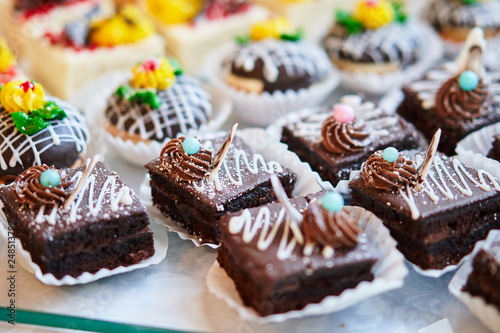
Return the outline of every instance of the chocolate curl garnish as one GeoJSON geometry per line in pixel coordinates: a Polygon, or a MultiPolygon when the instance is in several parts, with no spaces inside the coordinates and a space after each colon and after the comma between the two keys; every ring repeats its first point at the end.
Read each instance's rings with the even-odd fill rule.
{"type": "Polygon", "coordinates": [[[484,66],[482,57],[486,46],[486,42],[483,31],[481,28],[476,27],[471,30],[465,42],[462,50],[456,60],[457,68],[457,73],[458,75],[467,70],[470,70],[474,72],[484,81],[486,81],[486,74],[484,66]]]}
{"type": "Polygon", "coordinates": [[[212,181],[218,173],[219,170],[229,149],[229,148],[234,137],[239,123],[235,123],[237,124],[234,124],[230,133],[228,137],[223,143],[215,155],[212,162],[212,170],[209,176],[209,181],[212,181]]]}
{"type": "Polygon", "coordinates": [[[278,200],[284,208],[289,219],[290,228],[295,237],[295,238],[301,246],[304,242],[304,238],[300,229],[299,226],[302,222],[303,217],[301,213],[291,204],[285,191],[280,181],[274,173],[270,178],[274,191],[278,200]]]}
{"type": "Polygon", "coordinates": [[[417,171],[417,175],[415,189],[418,191],[420,191],[425,180],[429,172],[436,154],[440,139],[441,135],[441,129],[438,129],[434,135],[429,146],[424,162],[420,166],[417,171]]]}
{"type": "Polygon", "coordinates": [[[90,175],[98,161],[99,161],[99,155],[95,155],[90,161],[75,189],[68,198],[65,202],[63,207],[65,211],[67,211],[76,198],[78,194],[86,182],[86,181],[90,175]]]}
{"type": "Polygon", "coordinates": [[[72,181],[62,180],[58,186],[48,187],[41,184],[41,177],[44,172],[51,169],[54,170],[56,168],[45,165],[40,165],[29,168],[18,176],[13,183],[13,194],[16,200],[22,204],[27,205],[32,209],[44,205],[48,207],[52,207],[63,203],[69,195],[68,188],[72,185],[72,181]]]}

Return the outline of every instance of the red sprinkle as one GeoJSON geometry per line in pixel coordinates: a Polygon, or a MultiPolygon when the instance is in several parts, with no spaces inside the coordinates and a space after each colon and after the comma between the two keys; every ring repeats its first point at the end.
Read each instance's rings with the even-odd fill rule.
{"type": "Polygon", "coordinates": [[[29,81],[26,81],[20,85],[21,89],[22,87],[25,93],[28,92],[29,89],[33,90],[35,89],[35,85],[31,82],[33,81],[27,80],[29,81]]]}
{"type": "Polygon", "coordinates": [[[142,67],[147,71],[154,71],[158,69],[159,67],[159,63],[157,59],[155,58],[151,58],[146,60],[142,63],[142,67]]]}

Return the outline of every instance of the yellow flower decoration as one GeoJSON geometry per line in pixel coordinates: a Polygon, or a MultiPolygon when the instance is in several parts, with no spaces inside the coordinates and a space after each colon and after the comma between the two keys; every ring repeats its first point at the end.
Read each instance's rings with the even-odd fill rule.
{"type": "Polygon", "coordinates": [[[134,67],[132,71],[133,73],[133,77],[130,82],[133,87],[138,89],[151,88],[160,90],[164,90],[174,84],[176,80],[175,71],[170,62],[164,59],[160,59],[153,57],[146,60],[142,63],[134,67]]]}
{"type": "Polygon", "coordinates": [[[283,17],[278,17],[254,24],[251,28],[250,36],[252,40],[258,41],[263,39],[270,38],[274,38],[278,39],[284,34],[292,34],[295,32],[289,21],[283,17]]]}
{"type": "Polygon", "coordinates": [[[131,5],[125,5],[114,17],[93,23],[89,33],[90,42],[94,45],[104,47],[109,47],[122,44],[134,43],[151,35],[154,33],[154,25],[142,15],[137,8],[131,5]]]}
{"type": "Polygon", "coordinates": [[[394,8],[390,2],[386,0],[365,0],[358,3],[354,12],[354,18],[358,20],[363,24],[365,28],[370,29],[377,29],[393,22],[396,18],[396,14],[394,8]]]}
{"type": "Polygon", "coordinates": [[[161,0],[148,0],[147,3],[149,12],[157,18],[164,23],[169,24],[177,24],[187,22],[196,16],[202,7],[202,0],[167,0],[169,1],[161,0]]]}
{"type": "Polygon", "coordinates": [[[21,111],[28,114],[33,110],[37,110],[42,108],[46,102],[44,89],[41,84],[31,81],[14,80],[4,85],[1,90],[0,95],[0,102],[8,112],[12,113],[21,111]]]}
{"type": "Polygon", "coordinates": [[[5,72],[15,64],[15,57],[14,55],[8,46],[6,40],[2,38],[0,38],[0,72],[5,72]]]}

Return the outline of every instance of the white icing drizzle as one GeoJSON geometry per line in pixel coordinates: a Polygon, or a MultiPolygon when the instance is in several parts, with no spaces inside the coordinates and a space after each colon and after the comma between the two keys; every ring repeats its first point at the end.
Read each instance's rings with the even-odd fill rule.
{"type": "Polygon", "coordinates": [[[483,1],[468,5],[460,0],[434,0],[429,8],[427,14],[430,22],[442,26],[478,27],[496,27],[500,26],[500,2],[495,0],[493,1],[483,1]]]}
{"type": "MultiPolygon", "coordinates": [[[[263,74],[267,82],[276,82],[279,74],[279,69],[282,65],[288,76],[304,76],[306,73],[312,76],[317,74],[321,77],[324,77],[331,65],[323,50],[311,45],[304,45],[303,43],[289,42],[271,39],[267,39],[259,42],[253,42],[240,48],[232,53],[225,61],[225,66],[230,66],[233,61],[236,68],[242,68],[247,72],[252,71],[255,67],[257,60],[261,59],[263,62],[263,74]]],[[[225,68],[228,72],[230,68],[225,68]]]]}
{"type": "Polygon", "coordinates": [[[84,118],[79,113],[76,109],[61,100],[48,98],[56,102],[66,112],[67,117],[61,120],[54,120],[50,121],[51,125],[31,136],[22,133],[17,130],[10,114],[0,105],[0,167],[3,171],[14,167],[18,164],[25,168],[42,164],[47,161],[42,161],[41,155],[50,149],[63,143],[70,143],[75,145],[77,152],[85,155],[87,148],[87,143],[90,137],[84,118]],[[28,152],[32,152],[34,159],[33,165],[23,165],[21,157],[28,152]],[[5,157],[10,155],[6,152],[11,152],[10,160],[6,160],[5,157]],[[20,142],[16,149],[13,145],[14,142],[20,142]]]}
{"type": "Polygon", "coordinates": [[[199,123],[206,124],[209,118],[212,114],[211,96],[201,87],[195,79],[185,75],[177,76],[175,84],[165,90],[157,91],[162,103],[158,109],[152,109],[148,104],[142,104],[137,107],[133,107],[127,102],[117,104],[118,100],[113,95],[109,100],[106,113],[108,119],[117,118],[115,125],[118,129],[125,131],[131,134],[138,134],[142,139],[147,140],[154,136],[158,139],[162,140],[176,137],[177,133],[173,129],[174,126],[178,126],[181,133],[186,133],[190,129],[199,129],[199,123]],[[128,112],[123,112],[124,107],[129,108],[128,112]]]}
{"type": "MultiPolygon", "coordinates": [[[[280,163],[273,161],[267,162],[261,154],[253,153],[250,155],[243,149],[239,149],[232,146],[229,149],[220,169],[212,182],[207,178],[197,181],[190,182],[196,190],[200,192],[205,191],[207,187],[213,187],[217,191],[223,191],[225,182],[228,182],[234,186],[243,186],[243,173],[245,170],[251,174],[255,175],[260,172],[264,172],[268,174],[280,173],[283,172],[283,168],[280,163]],[[234,166],[229,167],[228,163],[229,159],[234,166]]],[[[207,139],[203,144],[205,149],[213,150],[213,142],[207,139]]]]}
{"type": "Polygon", "coordinates": [[[294,233],[291,229],[290,222],[286,217],[285,208],[281,209],[271,228],[271,213],[267,207],[262,207],[259,211],[253,223],[251,214],[249,210],[245,209],[240,216],[232,217],[229,223],[229,232],[233,234],[237,234],[243,231],[242,240],[246,243],[250,243],[261,229],[257,243],[257,249],[261,251],[267,250],[276,238],[281,225],[284,224],[283,231],[276,255],[279,260],[284,260],[290,257],[298,241],[294,233]]]}
{"type": "MultiPolygon", "coordinates": [[[[364,126],[363,132],[371,134],[365,141],[372,142],[379,138],[390,135],[393,130],[392,126],[398,125],[399,119],[397,115],[392,116],[386,115],[382,109],[378,107],[372,102],[362,102],[361,96],[353,95],[346,95],[340,101],[340,103],[349,105],[353,108],[356,119],[356,125],[364,126]]],[[[294,134],[299,137],[308,137],[313,141],[319,142],[322,140],[321,133],[322,123],[333,114],[333,108],[331,112],[313,113],[309,116],[294,123],[294,134]]]]}
{"type": "MultiPolygon", "coordinates": [[[[420,212],[416,204],[415,199],[415,195],[427,195],[433,204],[438,204],[440,200],[454,200],[459,195],[470,197],[474,194],[467,180],[467,179],[476,187],[485,192],[495,191],[500,192],[500,185],[497,179],[488,172],[481,169],[474,170],[478,173],[475,176],[465,169],[462,163],[457,158],[446,158],[450,161],[451,167],[446,165],[443,159],[437,154],[434,159],[433,166],[423,184],[423,190],[417,191],[407,184],[406,189],[399,189],[400,194],[410,209],[412,219],[417,220],[420,216],[420,212]],[[438,194],[434,191],[437,190],[438,194]]],[[[422,164],[423,158],[420,154],[415,156],[415,161],[417,165],[422,164]]]]}
{"type": "MultiPolygon", "coordinates": [[[[89,214],[95,217],[99,215],[102,211],[103,203],[109,203],[110,211],[115,212],[120,211],[120,204],[123,206],[130,206],[133,202],[131,191],[127,186],[122,186],[121,188],[117,188],[116,182],[118,175],[112,174],[108,176],[101,188],[96,188],[97,172],[95,167],[77,194],[76,198],[70,207],[69,213],[69,217],[65,222],[72,223],[76,222],[78,215],[78,211],[82,206],[88,208],[89,214]],[[83,199],[86,193],[88,194],[88,200],[84,201],[83,199]]],[[[45,205],[41,205],[34,221],[37,223],[42,223],[46,221],[52,225],[56,224],[58,213],[65,214],[62,205],[56,205],[47,213],[45,205]]],[[[83,176],[83,171],[78,171],[71,177],[71,181],[77,184],[83,176]]]]}
{"type": "MultiPolygon", "coordinates": [[[[421,101],[421,107],[427,110],[433,108],[435,105],[436,96],[439,90],[444,83],[451,78],[456,75],[456,64],[453,62],[448,62],[439,67],[428,72],[424,79],[415,82],[408,85],[409,89],[417,93],[418,97],[421,101]]],[[[488,88],[493,97],[496,102],[500,102],[500,71],[491,71],[487,73],[490,82],[488,88]]]]}
{"type": "MultiPolygon", "coordinates": [[[[395,23],[375,30],[367,30],[361,33],[348,35],[348,36],[343,35],[329,34],[324,41],[324,46],[331,58],[336,59],[341,59],[345,58],[360,62],[365,54],[375,63],[400,63],[404,65],[408,65],[415,61],[415,55],[418,47],[421,43],[421,38],[418,30],[413,27],[409,24],[399,24],[395,23]]],[[[371,62],[366,60],[362,62],[371,62]]]]}

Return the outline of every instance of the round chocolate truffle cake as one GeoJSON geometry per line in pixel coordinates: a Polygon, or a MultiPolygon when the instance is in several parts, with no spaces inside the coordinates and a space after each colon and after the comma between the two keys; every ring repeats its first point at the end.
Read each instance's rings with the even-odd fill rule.
{"type": "Polygon", "coordinates": [[[48,98],[49,101],[56,102],[66,115],[63,119],[54,119],[47,121],[51,124],[31,135],[23,133],[17,129],[12,115],[0,104],[0,177],[0,183],[8,182],[13,179],[19,174],[30,167],[43,164],[51,165],[57,168],[66,168],[80,166],[85,156],[90,136],[84,119],[76,109],[64,102],[55,98],[48,98]]]}
{"type": "Polygon", "coordinates": [[[433,0],[427,11],[427,19],[436,29],[444,39],[460,42],[465,41],[470,30],[475,27],[479,27],[483,29],[486,38],[494,36],[500,32],[500,1],[495,0],[489,1],[479,1],[475,2],[462,0],[433,0]]]}
{"type": "Polygon", "coordinates": [[[322,81],[327,76],[330,65],[327,57],[323,50],[310,45],[289,41],[266,39],[264,40],[250,43],[239,48],[226,58],[223,65],[226,73],[226,80],[229,85],[241,90],[258,93],[267,92],[272,93],[276,91],[297,90],[309,87],[315,83],[322,81]]]}
{"type": "Polygon", "coordinates": [[[335,65],[341,69],[352,71],[358,71],[382,73],[393,72],[399,69],[414,64],[419,58],[419,54],[418,50],[421,45],[421,38],[417,29],[410,25],[395,23],[373,30],[366,30],[360,33],[352,34],[347,31],[344,26],[338,24],[334,25],[324,40],[324,46],[330,58],[335,65]]]}
{"type": "MultiPolygon", "coordinates": [[[[134,143],[155,141],[162,142],[171,138],[175,138],[178,133],[186,133],[190,130],[197,130],[207,122],[212,113],[211,96],[198,83],[194,78],[184,75],[175,75],[166,72],[162,73],[161,67],[143,69],[148,66],[146,61],[139,66],[144,73],[153,73],[156,77],[154,84],[144,81],[138,74],[131,80],[130,85],[120,87],[109,99],[105,114],[107,121],[107,131],[116,137],[121,137],[124,141],[130,140],[134,143]]],[[[156,66],[160,66],[157,59],[150,59],[156,66]]],[[[162,59],[161,64],[166,66],[162,59]]]]}

